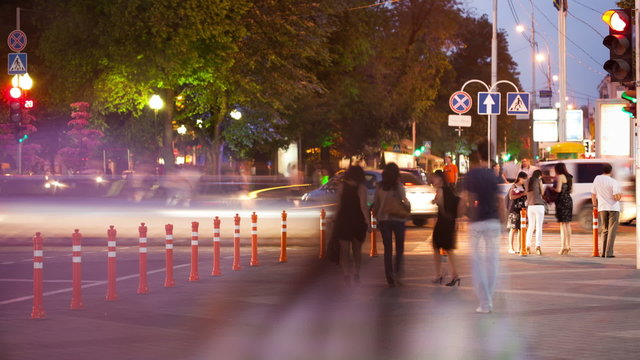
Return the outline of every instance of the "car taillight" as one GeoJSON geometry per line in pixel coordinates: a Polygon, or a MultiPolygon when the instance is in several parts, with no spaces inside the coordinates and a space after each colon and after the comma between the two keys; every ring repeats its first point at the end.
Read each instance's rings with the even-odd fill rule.
{"type": "Polygon", "coordinates": [[[410,182],[406,182],[405,181],[404,186],[413,186],[417,184],[410,182]]]}

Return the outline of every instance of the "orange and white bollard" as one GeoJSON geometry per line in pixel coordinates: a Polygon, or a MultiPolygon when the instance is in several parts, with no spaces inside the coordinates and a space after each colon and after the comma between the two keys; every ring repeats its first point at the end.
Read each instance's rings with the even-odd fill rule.
{"type": "Polygon", "coordinates": [[[240,265],[240,218],[237,213],[234,218],[234,256],[233,261],[232,270],[240,270],[241,266],[240,265]]]}
{"type": "Polygon", "coordinates": [[[257,226],[257,222],[258,218],[256,213],[253,211],[251,218],[251,248],[252,250],[251,255],[250,266],[259,266],[258,255],[258,243],[257,226]]]}
{"type": "Polygon", "coordinates": [[[521,209],[520,212],[520,234],[519,232],[521,245],[520,248],[520,256],[526,256],[528,255],[526,243],[526,234],[528,225],[527,218],[527,210],[525,209],[521,209]]]}
{"type": "Polygon", "coordinates": [[[165,224],[165,262],[166,267],[164,287],[174,287],[175,285],[173,270],[173,224],[165,224]]]}
{"type": "Polygon", "coordinates": [[[376,233],[377,227],[377,220],[374,215],[373,211],[370,211],[370,221],[371,225],[370,240],[370,257],[374,257],[378,256],[377,247],[376,233]]]}
{"type": "Polygon", "coordinates": [[[320,216],[320,249],[319,258],[321,259],[325,258],[326,254],[326,213],[325,209],[321,209],[320,216]]]}
{"type": "Polygon", "coordinates": [[[137,294],[145,294],[149,293],[148,283],[147,276],[147,245],[148,241],[147,236],[147,228],[144,222],[138,227],[139,235],[139,282],[137,290],[137,294]]]}
{"type": "Polygon", "coordinates": [[[107,231],[108,239],[108,286],[106,298],[107,301],[113,301],[119,299],[116,290],[116,236],[117,232],[113,225],[111,225],[107,231]]]}
{"type": "Polygon", "coordinates": [[[217,215],[214,219],[213,243],[213,261],[212,276],[217,276],[221,275],[220,264],[220,226],[221,222],[217,215]]]}
{"type": "Polygon", "coordinates": [[[84,307],[82,300],[81,291],[81,283],[82,279],[81,272],[81,242],[82,236],[79,232],[79,229],[75,229],[72,235],[72,298],[71,302],[70,307],[73,310],[83,309],[84,307]]]}
{"type": "Polygon", "coordinates": [[[279,260],[280,264],[281,263],[287,262],[287,215],[286,211],[283,210],[282,214],[281,227],[281,250],[279,260]]]}
{"type": "Polygon", "coordinates": [[[33,300],[33,304],[31,316],[32,319],[45,319],[45,314],[43,306],[43,240],[40,232],[37,232],[33,238],[33,270],[33,289],[34,293],[33,300]]]}
{"type": "MultiPolygon", "coordinates": [[[[598,212],[597,208],[593,208],[593,217],[592,221],[593,221],[592,227],[593,237],[593,249],[592,256],[594,257],[598,257],[599,255],[599,233],[598,235],[599,227],[598,212]]],[[[605,249],[603,249],[604,253],[605,249]]]]}
{"type": "Polygon", "coordinates": [[[199,281],[198,260],[199,233],[198,232],[199,226],[199,222],[192,222],[191,245],[191,269],[188,281],[199,281]]]}

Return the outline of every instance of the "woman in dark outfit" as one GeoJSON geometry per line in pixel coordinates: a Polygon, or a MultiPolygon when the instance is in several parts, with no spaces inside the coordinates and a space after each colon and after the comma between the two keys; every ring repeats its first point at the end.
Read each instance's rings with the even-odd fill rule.
{"type": "Polygon", "coordinates": [[[455,262],[454,249],[456,248],[455,235],[456,218],[458,203],[458,198],[450,187],[445,185],[445,180],[442,172],[438,170],[434,174],[434,184],[437,188],[437,192],[434,201],[438,206],[438,212],[437,221],[433,233],[433,237],[434,259],[437,276],[433,283],[442,284],[444,276],[441,270],[441,258],[440,249],[445,250],[448,255],[449,262],[451,265],[452,276],[451,281],[446,284],[448,286],[454,286],[457,282],[458,286],[461,282],[456,269],[455,262]]]}
{"type": "Polygon", "coordinates": [[[363,169],[359,166],[351,166],[345,173],[343,180],[338,189],[338,208],[336,212],[333,237],[339,241],[340,245],[340,262],[343,272],[345,282],[350,285],[351,281],[359,282],[360,278],[359,276],[361,261],[361,248],[364,241],[369,224],[369,212],[367,204],[367,190],[364,184],[365,177],[363,169]]]}
{"type": "Polygon", "coordinates": [[[556,176],[553,190],[559,194],[555,202],[556,216],[557,220],[560,224],[560,234],[561,244],[559,254],[562,255],[567,255],[570,250],[571,227],[573,204],[571,196],[573,175],[569,174],[564,163],[560,162],[555,164],[554,168],[556,176]]]}

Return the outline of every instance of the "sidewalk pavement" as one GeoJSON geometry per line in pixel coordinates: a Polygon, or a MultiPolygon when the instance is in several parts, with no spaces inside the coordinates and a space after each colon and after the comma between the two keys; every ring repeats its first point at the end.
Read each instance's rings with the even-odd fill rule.
{"type": "MultiPolygon", "coordinates": [[[[157,289],[147,296],[135,295],[136,278],[119,282],[120,301],[105,303],[103,290],[86,293],[84,311],[69,311],[67,295],[53,295],[45,298],[48,320],[28,320],[30,302],[0,306],[0,358],[7,359],[182,359],[407,359],[633,359],[640,355],[640,271],[635,269],[635,233],[620,233],[617,242],[615,259],[591,258],[591,237],[587,234],[574,234],[570,256],[558,256],[559,233],[547,230],[543,238],[543,256],[521,256],[506,254],[506,239],[502,239],[501,267],[493,314],[475,314],[477,303],[471,284],[468,236],[464,230],[459,235],[458,263],[462,277],[461,287],[446,287],[430,282],[434,275],[431,244],[426,241],[433,229],[408,228],[406,248],[406,274],[403,287],[387,288],[384,279],[381,241],[377,242],[380,256],[370,258],[368,243],[363,247],[362,283],[346,287],[337,266],[317,259],[317,249],[313,244],[290,249],[288,263],[282,265],[267,259],[257,268],[246,267],[237,272],[226,271],[221,278],[204,278],[199,284],[183,284],[174,289],[157,289]]],[[[176,269],[176,278],[186,279],[188,268],[176,269]]]]}

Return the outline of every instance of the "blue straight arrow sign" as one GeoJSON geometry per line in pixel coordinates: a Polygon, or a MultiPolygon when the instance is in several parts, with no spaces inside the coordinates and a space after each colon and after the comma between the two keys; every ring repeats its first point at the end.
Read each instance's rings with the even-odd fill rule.
{"type": "Polygon", "coordinates": [[[496,92],[478,92],[478,115],[500,115],[500,93],[496,92]]]}

